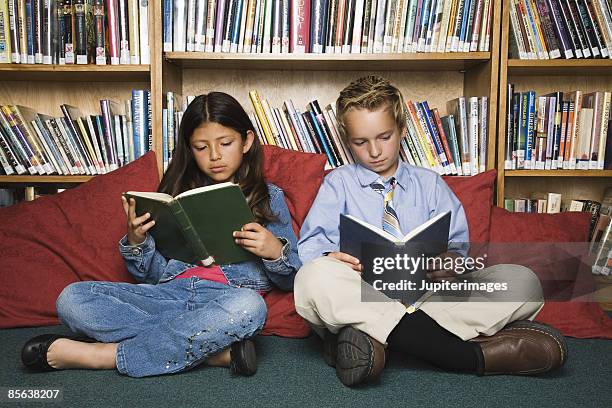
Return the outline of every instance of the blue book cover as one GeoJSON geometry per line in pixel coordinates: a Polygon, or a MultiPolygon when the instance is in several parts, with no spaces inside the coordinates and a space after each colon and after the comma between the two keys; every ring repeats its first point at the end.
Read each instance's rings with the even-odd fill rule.
{"type": "Polygon", "coordinates": [[[315,131],[318,140],[328,158],[329,163],[334,167],[339,165],[335,162],[333,154],[331,152],[330,148],[327,144],[324,137],[321,129],[313,111],[309,110],[307,112],[312,123],[313,128],[315,131]]]}
{"type": "Polygon", "coordinates": [[[527,109],[528,115],[527,130],[527,134],[526,153],[525,160],[531,160],[532,156],[532,150],[535,146],[535,142],[534,138],[536,122],[536,96],[535,91],[528,91],[528,104],[527,109]]]}
{"type": "Polygon", "coordinates": [[[441,140],[438,133],[437,127],[435,126],[433,117],[426,101],[418,104],[418,106],[422,111],[430,134],[434,143],[435,148],[437,153],[441,160],[443,167],[447,167],[449,164],[448,159],[443,148],[441,140]]]}
{"type": "Polygon", "coordinates": [[[236,14],[234,23],[232,29],[233,29],[232,33],[231,42],[233,44],[239,45],[239,40],[240,30],[242,23],[241,21],[243,4],[243,0],[237,0],[236,5],[236,14]]]}
{"type": "Polygon", "coordinates": [[[27,47],[28,63],[34,63],[35,45],[34,29],[35,29],[34,13],[33,0],[25,0],[26,23],[27,39],[27,47]]]}
{"type": "MultiPolygon", "coordinates": [[[[462,11],[461,26],[459,41],[460,43],[465,41],[467,34],[467,28],[469,16],[470,9],[470,5],[471,1],[476,1],[474,0],[465,0],[464,7],[462,11]]],[[[459,49],[460,52],[463,49],[459,49]]]]}
{"type": "Polygon", "coordinates": [[[168,52],[172,52],[172,40],[173,18],[173,0],[163,0],[163,35],[164,51],[168,52]]]}
{"type": "Polygon", "coordinates": [[[162,155],[163,165],[164,171],[167,167],[169,162],[168,157],[168,109],[164,108],[162,111],[162,155]]]}

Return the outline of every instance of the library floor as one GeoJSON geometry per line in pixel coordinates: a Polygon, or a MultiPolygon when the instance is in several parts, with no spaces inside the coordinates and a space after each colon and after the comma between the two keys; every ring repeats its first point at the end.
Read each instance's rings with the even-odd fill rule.
{"type": "MultiPolygon", "coordinates": [[[[601,407],[608,406],[612,400],[612,388],[608,385],[612,374],[612,341],[568,339],[569,357],[567,364],[558,372],[538,377],[517,377],[505,376],[483,377],[442,372],[424,364],[399,357],[392,358],[382,376],[380,383],[357,389],[346,388],[337,380],[334,370],[325,365],[320,354],[320,341],[313,336],[303,340],[284,339],[273,337],[257,337],[259,366],[257,375],[250,378],[232,377],[227,369],[203,367],[176,375],[137,379],[122,376],[114,371],[62,371],[47,373],[28,373],[21,367],[19,352],[23,342],[33,335],[50,332],[68,333],[64,327],[45,327],[41,328],[3,330],[1,343],[3,352],[0,358],[0,387],[3,393],[8,389],[61,388],[64,399],[55,406],[95,407],[153,406],[252,407],[311,407],[346,406],[355,407],[400,406],[405,407],[456,406],[467,407],[478,406],[513,407],[528,406],[547,407],[570,406],[601,407]]],[[[28,406],[22,401],[4,406],[28,406]]],[[[7,401],[4,394],[0,399],[0,405],[7,401]]]]}

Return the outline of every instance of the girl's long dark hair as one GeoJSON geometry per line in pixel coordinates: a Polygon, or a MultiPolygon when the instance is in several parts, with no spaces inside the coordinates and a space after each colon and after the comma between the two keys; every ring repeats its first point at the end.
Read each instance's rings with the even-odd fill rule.
{"type": "MultiPolygon", "coordinates": [[[[175,196],[185,191],[195,188],[213,184],[212,180],[199,169],[192,152],[190,142],[191,137],[195,129],[208,122],[213,122],[234,130],[240,134],[243,141],[246,141],[248,131],[255,132],[252,122],[238,101],[231,96],[221,92],[213,92],[198,96],[191,102],[184,113],[178,132],[178,141],[170,164],[159,185],[158,191],[175,196]]],[[[263,155],[261,145],[256,135],[248,152],[244,154],[242,162],[235,175],[234,182],[239,184],[257,221],[264,224],[277,219],[270,209],[268,189],[263,177],[263,155]]]]}

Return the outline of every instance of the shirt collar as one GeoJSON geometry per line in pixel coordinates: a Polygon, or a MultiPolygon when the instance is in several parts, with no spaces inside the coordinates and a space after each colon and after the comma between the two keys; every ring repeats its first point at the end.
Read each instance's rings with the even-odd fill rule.
{"type": "MultiPolygon", "coordinates": [[[[356,176],[359,182],[362,187],[369,187],[373,183],[379,180],[380,176],[376,173],[362,165],[357,162],[355,169],[356,176]]],[[[400,160],[398,166],[394,175],[397,184],[404,190],[407,188],[406,183],[409,177],[407,166],[404,162],[400,160]]],[[[388,179],[382,181],[386,182],[388,179]]]]}

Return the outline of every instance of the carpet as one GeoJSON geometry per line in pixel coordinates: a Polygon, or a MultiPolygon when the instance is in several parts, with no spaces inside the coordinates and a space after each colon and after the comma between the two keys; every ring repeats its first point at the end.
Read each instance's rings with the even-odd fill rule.
{"type": "MultiPolygon", "coordinates": [[[[536,377],[516,377],[508,376],[478,377],[473,375],[442,372],[426,364],[398,356],[392,356],[379,383],[356,389],[345,388],[335,376],[335,371],[324,363],[320,354],[321,343],[315,336],[299,340],[274,337],[257,337],[258,374],[249,378],[231,376],[228,369],[201,367],[180,374],[139,379],[123,376],[114,371],[91,371],[75,370],[46,373],[29,373],[21,365],[19,354],[23,343],[34,335],[51,332],[69,333],[62,327],[1,330],[1,342],[4,352],[0,358],[0,389],[6,394],[7,388],[62,388],[63,399],[53,406],[92,407],[153,406],[176,407],[318,407],[339,406],[362,407],[392,406],[411,407],[487,406],[495,408],[529,406],[548,407],[569,406],[600,407],[609,406],[612,396],[609,382],[612,377],[612,341],[568,339],[569,359],[562,369],[552,374],[536,377]]],[[[0,404],[4,406],[41,406],[20,402],[0,404]]],[[[7,401],[4,394],[0,401],[7,401]]]]}

